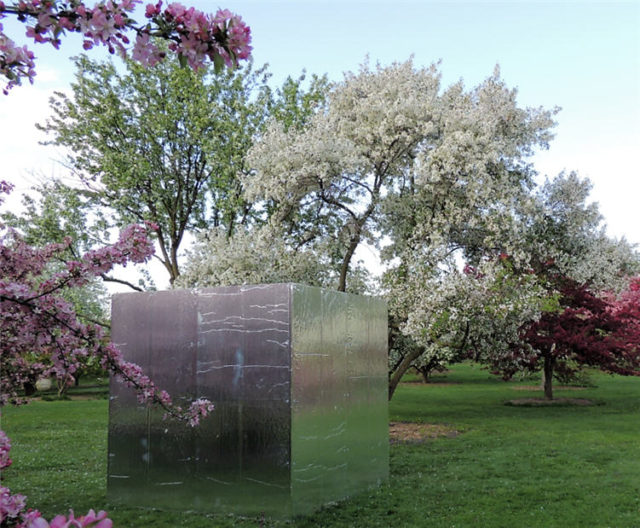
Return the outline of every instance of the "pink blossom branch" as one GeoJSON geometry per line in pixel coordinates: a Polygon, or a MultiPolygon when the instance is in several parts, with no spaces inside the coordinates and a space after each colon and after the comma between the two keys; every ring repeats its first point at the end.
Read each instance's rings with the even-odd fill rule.
{"type": "MultiPolygon", "coordinates": [[[[85,253],[81,259],[67,262],[64,270],[46,278],[47,264],[68,246],[69,241],[40,248],[29,247],[14,230],[0,237],[0,326],[2,333],[0,348],[2,390],[0,392],[0,405],[20,401],[18,393],[24,383],[35,376],[55,374],[60,380],[70,380],[84,358],[95,357],[101,361],[102,366],[118,376],[136,391],[140,402],[156,404],[163,408],[167,415],[185,421],[194,426],[214,408],[208,401],[198,400],[185,409],[173,404],[168,394],[158,389],[137,365],[124,361],[119,350],[107,340],[104,331],[99,325],[82,323],[70,304],[59,295],[63,289],[85,286],[90,280],[112,270],[115,265],[126,265],[130,262],[142,263],[153,255],[153,246],[148,237],[149,231],[157,228],[150,223],[145,226],[132,225],[123,229],[116,244],[85,253]],[[42,362],[29,362],[24,359],[35,352],[51,363],[47,366],[42,362]]],[[[1,182],[2,189],[9,190],[8,186],[1,182]]]]}
{"type": "MultiPolygon", "coordinates": [[[[11,15],[27,25],[26,36],[37,43],[48,43],[59,49],[62,36],[69,32],[77,32],[84,36],[83,48],[88,50],[97,45],[106,45],[111,53],[119,53],[123,58],[131,54],[133,59],[146,66],[152,66],[165,58],[165,53],[151,38],[159,38],[169,41],[169,48],[194,69],[202,68],[209,59],[219,68],[225,65],[230,67],[251,56],[250,30],[240,17],[227,10],[220,9],[214,14],[206,14],[193,8],[187,8],[178,3],[171,3],[164,10],[162,0],[154,4],[148,4],[145,9],[146,23],[138,24],[130,15],[143,0],[103,0],[91,8],[79,0],[16,0],[9,4],[4,0],[0,0],[0,19],[11,15]],[[133,46],[129,34],[135,34],[133,46]]],[[[0,72],[8,81],[4,93],[27,77],[31,83],[36,75],[34,55],[26,46],[20,46],[6,36],[0,22],[0,72]]]]}

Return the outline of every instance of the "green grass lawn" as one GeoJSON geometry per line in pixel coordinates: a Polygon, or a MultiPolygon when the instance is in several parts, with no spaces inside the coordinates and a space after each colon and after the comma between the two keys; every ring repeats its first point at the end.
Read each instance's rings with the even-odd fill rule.
{"type": "Polygon", "coordinates": [[[436,377],[433,384],[406,383],[400,386],[390,406],[390,420],[446,425],[462,433],[452,438],[444,437],[413,444],[394,444],[391,449],[391,476],[389,484],[290,523],[231,516],[164,512],[117,508],[105,504],[107,400],[91,400],[40,402],[3,410],[2,427],[12,439],[14,464],[4,475],[3,484],[28,496],[28,505],[41,509],[48,517],[71,508],[84,514],[90,507],[107,509],[118,527],[254,527],[258,526],[333,527],[565,527],[640,527],[640,379],[593,374],[596,387],[578,391],[557,391],[555,395],[595,399],[600,406],[518,407],[504,405],[504,401],[541,394],[513,389],[520,385],[533,385],[532,381],[504,383],[478,367],[466,364],[454,367],[448,375],[436,377]]]}

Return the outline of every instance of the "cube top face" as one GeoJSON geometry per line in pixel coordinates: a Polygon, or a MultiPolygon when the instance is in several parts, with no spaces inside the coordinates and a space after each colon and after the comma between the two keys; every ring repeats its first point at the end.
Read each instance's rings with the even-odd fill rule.
{"type": "Polygon", "coordinates": [[[112,338],[127,360],[138,363],[162,389],[168,390],[177,403],[204,396],[215,404],[215,411],[196,428],[162,420],[162,412],[138,405],[133,392],[112,379],[110,409],[108,491],[111,500],[142,506],[184,510],[223,511],[245,514],[265,513],[281,517],[310,512],[329,501],[339,500],[388,478],[387,335],[387,315],[384,301],[293,284],[263,285],[114,295],[112,314],[112,338]]]}

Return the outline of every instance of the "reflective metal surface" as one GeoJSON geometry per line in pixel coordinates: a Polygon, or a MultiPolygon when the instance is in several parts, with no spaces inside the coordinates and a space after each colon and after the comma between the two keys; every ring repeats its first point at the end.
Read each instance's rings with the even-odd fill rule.
{"type": "Polygon", "coordinates": [[[167,389],[178,403],[202,396],[213,401],[217,409],[195,429],[162,419],[162,413],[139,405],[131,390],[112,379],[111,388],[109,437],[108,498],[113,501],[138,506],[251,514],[263,512],[279,517],[308,512],[327,502],[345,497],[388,478],[388,428],[387,405],[386,308],[383,301],[291,284],[268,285],[114,295],[112,314],[112,337],[127,359],[141,365],[161,388],[167,389]]]}
{"type": "Polygon", "coordinates": [[[388,438],[387,371],[387,315],[385,303],[381,300],[293,284],[291,317],[292,337],[291,476],[293,514],[306,513],[327,502],[344,498],[388,478],[389,443],[388,438]]]}

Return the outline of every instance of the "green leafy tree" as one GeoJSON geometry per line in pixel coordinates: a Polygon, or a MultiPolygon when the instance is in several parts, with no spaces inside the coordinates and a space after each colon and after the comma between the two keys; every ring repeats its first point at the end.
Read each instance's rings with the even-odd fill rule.
{"type": "Polygon", "coordinates": [[[195,71],[181,67],[177,59],[170,59],[152,68],[144,68],[132,62],[126,62],[126,72],[120,74],[112,64],[96,62],[82,56],[76,60],[77,72],[70,97],[58,92],[50,103],[54,114],[42,128],[53,136],[51,143],[66,148],[67,163],[81,183],[76,192],[83,197],[82,208],[109,220],[109,225],[120,226],[133,222],[151,222],[157,225],[158,256],[173,283],[180,273],[179,254],[187,232],[211,226],[221,227],[230,235],[238,225],[249,223],[253,217],[252,207],[243,197],[238,175],[246,171],[244,155],[261,128],[267,115],[269,101],[265,69],[253,70],[251,66],[215,75],[211,68],[195,71]]]}

